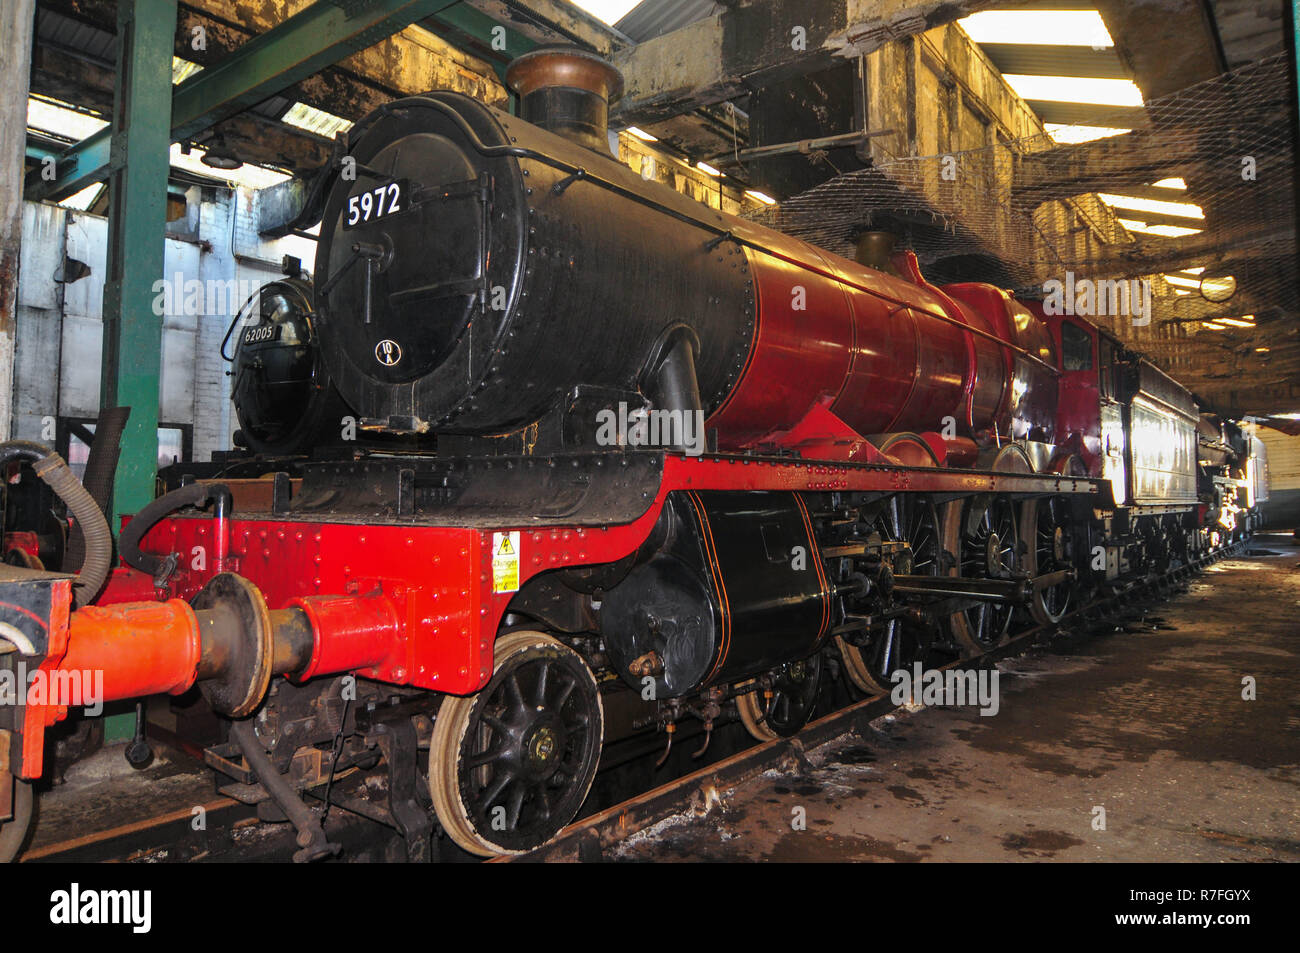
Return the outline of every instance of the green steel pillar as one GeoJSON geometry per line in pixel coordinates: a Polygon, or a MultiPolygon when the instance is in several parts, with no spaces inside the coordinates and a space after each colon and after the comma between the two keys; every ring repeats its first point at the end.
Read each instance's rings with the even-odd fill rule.
{"type": "Polygon", "coordinates": [[[113,515],[134,514],[153,499],[158,450],[157,433],[163,317],[154,313],[155,282],[164,277],[164,240],[172,103],[172,60],[177,23],[177,0],[118,0],[118,67],[110,151],[110,193],[109,240],[103,310],[103,344],[100,397],[102,407],[129,406],[131,410],[115,481],[113,515]]]}

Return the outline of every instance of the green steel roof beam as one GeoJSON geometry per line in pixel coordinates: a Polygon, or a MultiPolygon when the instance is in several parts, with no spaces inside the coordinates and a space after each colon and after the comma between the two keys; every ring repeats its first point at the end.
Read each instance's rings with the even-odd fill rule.
{"type": "Polygon", "coordinates": [[[458,2],[438,12],[426,20],[423,25],[454,45],[463,46],[457,40],[462,36],[474,41],[476,47],[471,51],[488,59],[502,80],[508,63],[516,57],[533,49],[538,44],[524,35],[463,2],[458,2]]]}
{"type": "MultiPolygon", "coordinates": [[[[447,0],[320,0],[240,47],[236,52],[177,86],[173,94],[171,141],[184,140],[349,56],[448,6],[447,0]]],[[[119,158],[109,155],[110,132],[107,128],[70,148],[57,162],[55,179],[47,182],[38,175],[28,175],[24,195],[31,200],[60,199],[107,177],[119,158]]],[[[164,64],[170,75],[170,59],[164,64]]]]}

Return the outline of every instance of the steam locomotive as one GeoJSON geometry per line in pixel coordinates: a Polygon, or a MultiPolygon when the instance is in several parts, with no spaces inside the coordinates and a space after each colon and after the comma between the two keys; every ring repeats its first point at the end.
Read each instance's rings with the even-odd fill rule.
{"type": "MultiPolygon", "coordinates": [[[[506,78],[521,97],[523,119],[445,91],[384,105],[348,132],[318,206],[321,227],[311,295],[261,311],[260,331],[245,331],[235,368],[298,347],[280,420],[264,400],[242,428],[266,449],[302,449],[297,437],[346,409],[369,434],[437,440],[437,455],[388,452],[304,463],[262,480],[189,483],[132,516],[118,544],[124,565],[109,569],[95,515],[43,448],[10,445],[0,456],[31,461],[87,528],[87,565],[77,577],[7,566],[0,577],[0,662],[57,677],[101,670],[108,700],[199,689],[230,725],[229,741],[206,752],[231,797],[269,804],[297,828],[298,861],[337,854],[307,796],[325,792],[399,831],[410,859],[428,858],[435,829],[480,856],[525,851],[546,842],[580,811],[607,740],[633,722],[670,735],[680,720],[739,718],[757,739],[791,736],[805,724],[832,666],[864,693],[886,691],[897,668],[989,650],[1029,619],[1052,624],[1101,589],[1119,589],[1219,551],[1251,527],[1258,455],[1240,435],[1203,422],[1188,391],[1083,319],[1050,316],[988,284],[929,285],[911,254],[866,231],[852,261],[645,182],[609,155],[605,115],[622,82],[608,63],[573,49],[541,48],[514,61],[506,78]],[[303,329],[292,312],[310,313],[323,371],[304,374],[303,329]],[[349,801],[342,778],[379,778],[387,800],[349,801]],[[615,707],[642,717],[606,720],[615,707]]],[[[0,837],[19,842],[28,781],[42,775],[44,732],[68,712],[60,698],[0,710],[8,756],[0,837]]]]}

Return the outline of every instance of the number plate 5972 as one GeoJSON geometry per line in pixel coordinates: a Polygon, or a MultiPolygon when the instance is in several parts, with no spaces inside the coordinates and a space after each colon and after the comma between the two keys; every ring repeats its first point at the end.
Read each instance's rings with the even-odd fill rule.
{"type": "Polygon", "coordinates": [[[350,229],[404,211],[406,207],[408,187],[407,180],[397,180],[379,185],[348,197],[343,228],[350,229]]]}

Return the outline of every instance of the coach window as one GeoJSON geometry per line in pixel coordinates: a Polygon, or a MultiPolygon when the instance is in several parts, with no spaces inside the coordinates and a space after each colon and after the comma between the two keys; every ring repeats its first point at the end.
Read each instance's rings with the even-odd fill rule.
{"type": "Polygon", "coordinates": [[[1088,332],[1074,323],[1066,321],[1061,324],[1062,354],[1063,370],[1067,372],[1091,370],[1093,366],[1092,351],[1092,339],[1088,332]]]}
{"type": "Polygon", "coordinates": [[[1101,363],[1099,379],[1101,397],[1110,398],[1114,396],[1113,376],[1116,357],[1114,346],[1110,339],[1101,334],[1099,340],[1101,363]]]}

